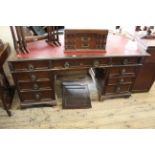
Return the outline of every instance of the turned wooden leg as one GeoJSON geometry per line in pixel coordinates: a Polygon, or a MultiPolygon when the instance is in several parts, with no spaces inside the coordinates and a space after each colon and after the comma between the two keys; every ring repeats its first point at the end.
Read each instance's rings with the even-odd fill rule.
{"type": "Polygon", "coordinates": [[[8,105],[7,105],[5,93],[7,92],[3,91],[3,89],[0,84],[0,95],[1,99],[4,109],[4,111],[5,109],[9,117],[10,115],[11,117],[11,113],[8,108],[8,105]]]}

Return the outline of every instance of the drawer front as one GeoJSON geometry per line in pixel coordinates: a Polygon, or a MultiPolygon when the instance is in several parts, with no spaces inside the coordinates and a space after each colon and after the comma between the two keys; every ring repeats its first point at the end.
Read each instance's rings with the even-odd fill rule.
{"type": "Polygon", "coordinates": [[[109,59],[105,58],[106,59],[95,58],[97,59],[77,59],[71,60],[73,59],[59,60],[52,60],[52,68],[67,68],[82,67],[99,67],[97,66],[107,65],[109,63],[109,59]]]}
{"type": "Polygon", "coordinates": [[[53,84],[50,83],[50,81],[41,81],[37,82],[26,82],[18,83],[19,90],[21,91],[32,90],[36,90],[49,89],[53,89],[53,84]]]}
{"type": "Polygon", "coordinates": [[[127,75],[125,76],[129,75],[130,77],[130,75],[135,76],[136,72],[136,68],[134,67],[113,67],[115,68],[110,68],[110,76],[123,76],[127,75]]]}
{"type": "Polygon", "coordinates": [[[50,90],[46,91],[40,91],[32,92],[34,91],[30,92],[32,91],[26,92],[20,92],[20,98],[22,102],[37,102],[48,101],[54,99],[55,99],[53,91],[48,91],[50,90]]]}
{"type": "Polygon", "coordinates": [[[140,58],[138,57],[129,57],[125,58],[112,58],[112,65],[125,65],[138,64],[140,63],[140,58]]]}
{"type": "Polygon", "coordinates": [[[117,85],[119,86],[115,85],[110,85],[112,86],[107,86],[106,90],[106,94],[113,94],[126,93],[130,91],[130,89],[131,85],[117,85]]]}
{"type": "Polygon", "coordinates": [[[109,78],[108,83],[108,85],[110,85],[123,84],[130,83],[131,85],[132,81],[132,77],[122,77],[118,78],[109,78]]]}
{"type": "Polygon", "coordinates": [[[42,71],[38,72],[27,72],[13,73],[14,78],[18,81],[16,82],[23,82],[27,81],[30,82],[41,81],[45,81],[50,80],[50,72],[45,71],[42,71]]]}
{"type": "Polygon", "coordinates": [[[47,60],[41,60],[39,61],[28,61],[16,62],[12,62],[11,65],[11,69],[14,71],[32,71],[37,70],[48,69],[49,67],[49,61],[47,60]]]}

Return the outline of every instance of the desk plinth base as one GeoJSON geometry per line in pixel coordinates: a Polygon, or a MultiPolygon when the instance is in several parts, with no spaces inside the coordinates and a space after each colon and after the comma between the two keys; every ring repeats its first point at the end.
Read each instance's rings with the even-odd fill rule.
{"type": "Polygon", "coordinates": [[[56,105],[56,100],[51,100],[53,101],[48,101],[42,102],[44,101],[40,102],[21,102],[20,106],[21,108],[22,109],[31,107],[35,107],[48,106],[56,106],[57,104],[56,105]]]}
{"type": "Polygon", "coordinates": [[[131,95],[131,93],[123,93],[121,94],[117,94],[113,95],[115,94],[109,95],[98,95],[98,100],[100,101],[104,101],[106,99],[121,98],[119,97],[125,98],[129,98],[131,95]]]}

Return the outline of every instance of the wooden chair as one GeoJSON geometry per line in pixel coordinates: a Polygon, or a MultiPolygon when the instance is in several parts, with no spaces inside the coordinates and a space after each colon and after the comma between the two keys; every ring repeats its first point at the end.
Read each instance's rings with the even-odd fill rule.
{"type": "Polygon", "coordinates": [[[3,106],[6,111],[9,117],[10,115],[11,117],[11,111],[10,113],[9,108],[11,105],[14,93],[14,89],[10,86],[4,71],[3,66],[7,58],[8,58],[9,52],[10,51],[9,48],[8,44],[5,44],[3,50],[1,50],[0,55],[0,96],[3,106]]]}
{"type": "Polygon", "coordinates": [[[55,46],[61,46],[61,44],[59,40],[58,26],[47,26],[47,34],[43,35],[35,36],[26,36],[24,32],[24,27],[22,26],[10,26],[11,32],[13,39],[14,46],[17,53],[25,53],[25,54],[30,52],[28,48],[28,44],[26,43],[39,40],[43,40],[47,39],[47,41],[50,45],[55,46]]]}

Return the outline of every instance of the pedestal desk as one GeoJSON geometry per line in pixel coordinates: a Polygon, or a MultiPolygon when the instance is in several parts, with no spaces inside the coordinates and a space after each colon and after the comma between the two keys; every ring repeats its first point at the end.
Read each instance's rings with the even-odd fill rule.
{"type": "Polygon", "coordinates": [[[140,47],[138,43],[127,38],[119,35],[109,34],[107,39],[106,48],[105,52],[97,51],[92,52],[87,51],[85,52],[81,51],[75,52],[65,52],[63,42],[61,47],[53,47],[47,44],[44,40],[35,42],[29,43],[28,47],[31,52],[28,54],[20,54],[10,57],[9,62],[9,66],[16,86],[21,103],[21,107],[27,107],[35,105],[43,104],[52,105],[56,105],[55,94],[55,77],[59,72],[64,71],[68,72],[74,70],[79,70],[84,69],[89,70],[92,74],[94,81],[98,91],[99,100],[111,97],[128,97],[131,95],[132,89],[138,74],[139,70],[143,64],[144,57],[150,56],[144,49],[140,47]]]}

